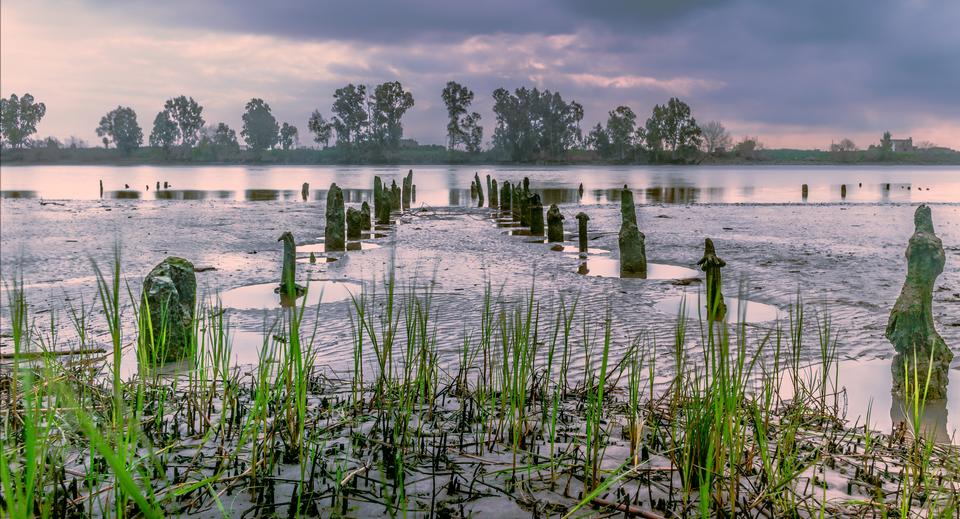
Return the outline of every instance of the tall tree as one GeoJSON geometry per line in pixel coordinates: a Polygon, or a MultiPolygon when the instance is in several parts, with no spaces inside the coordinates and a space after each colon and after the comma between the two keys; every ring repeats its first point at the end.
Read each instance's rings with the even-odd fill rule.
{"type": "Polygon", "coordinates": [[[612,148],[609,135],[606,129],[599,123],[597,123],[588,134],[586,140],[588,146],[597,152],[600,157],[604,158],[608,158],[612,156],[612,148]]]}
{"type": "Polygon", "coordinates": [[[885,131],[882,136],[880,143],[880,147],[883,152],[889,152],[893,150],[892,136],[889,131],[885,131]]]}
{"type": "Polygon", "coordinates": [[[314,141],[323,145],[324,148],[328,147],[333,128],[333,124],[327,121],[319,111],[320,110],[314,110],[308,121],[308,130],[314,134],[314,141]]]}
{"type": "Polygon", "coordinates": [[[245,106],[245,112],[242,117],[243,123],[241,134],[249,147],[257,152],[271,148],[277,144],[279,133],[279,126],[275,118],[272,114],[270,106],[260,98],[252,98],[245,106]]]}
{"type": "Polygon", "coordinates": [[[135,111],[129,107],[118,106],[116,109],[112,110],[102,117],[96,131],[97,135],[101,137],[107,142],[113,142],[116,148],[126,155],[141,145],[143,141],[143,132],[138,123],[135,111]]]}
{"type": "Polygon", "coordinates": [[[397,148],[403,133],[401,119],[405,112],[415,105],[414,99],[411,93],[404,90],[399,81],[381,83],[375,88],[373,96],[368,103],[371,116],[371,135],[374,142],[382,148],[393,149],[397,148]]]}
{"type": "Polygon", "coordinates": [[[609,138],[611,148],[617,159],[622,160],[626,159],[632,152],[635,144],[634,142],[636,127],[636,116],[632,109],[626,106],[619,106],[608,114],[608,118],[606,132],[609,138]]]}
{"type": "Polygon", "coordinates": [[[170,118],[177,126],[179,130],[180,145],[188,148],[194,146],[197,142],[199,138],[201,130],[205,122],[202,116],[203,107],[198,104],[192,97],[187,97],[183,95],[167,100],[164,106],[164,110],[168,112],[170,118]]]}
{"type": "Polygon", "coordinates": [[[233,152],[239,151],[239,144],[235,130],[229,127],[226,123],[220,122],[215,129],[211,138],[213,145],[220,148],[233,152]]]}
{"type": "Polygon", "coordinates": [[[17,149],[22,148],[29,137],[36,132],[36,126],[46,113],[46,107],[44,103],[35,101],[31,94],[27,93],[20,97],[12,93],[9,99],[0,99],[0,134],[10,146],[17,149]]]}
{"type": "Polygon", "coordinates": [[[337,145],[349,148],[360,144],[364,139],[369,120],[364,104],[366,96],[366,86],[349,84],[336,90],[334,94],[334,101],[332,108],[334,128],[337,134],[337,145]]]}
{"type": "Polygon", "coordinates": [[[463,142],[467,151],[473,154],[479,153],[481,151],[483,136],[483,128],[479,123],[481,118],[480,114],[476,112],[472,113],[464,117],[460,127],[463,132],[463,142]]]}
{"type": "Polygon", "coordinates": [[[583,115],[583,107],[575,101],[566,102],[560,94],[545,90],[521,88],[516,89],[513,94],[501,88],[494,91],[494,111],[497,121],[493,137],[494,148],[506,153],[515,161],[529,161],[535,158],[556,160],[561,159],[567,150],[575,145],[581,140],[580,125],[583,115]]]}
{"type": "MultiPolygon", "coordinates": [[[[453,151],[459,143],[466,144],[471,128],[465,128],[468,110],[474,98],[474,92],[468,88],[454,81],[449,81],[442,92],[442,98],[448,113],[447,135],[448,139],[448,148],[453,151]]],[[[479,132],[482,134],[482,127],[479,132]]]]}
{"type": "Polygon", "coordinates": [[[707,153],[711,153],[721,148],[726,150],[730,149],[732,142],[732,138],[720,121],[710,121],[700,127],[703,139],[703,150],[707,153]]]}
{"type": "Polygon", "coordinates": [[[171,119],[168,111],[164,110],[157,114],[154,120],[152,130],[149,139],[150,146],[158,147],[165,151],[169,151],[170,148],[177,143],[179,136],[179,129],[176,123],[171,119]]]}
{"type": "Polygon", "coordinates": [[[285,122],[281,125],[279,138],[281,146],[283,150],[288,150],[292,148],[296,145],[298,137],[298,128],[285,122]]]}
{"type": "Polygon", "coordinates": [[[688,105],[677,98],[671,98],[665,106],[655,105],[652,112],[652,116],[646,121],[646,139],[649,150],[653,153],[655,160],[661,160],[664,152],[670,152],[670,157],[675,160],[681,158],[700,147],[702,140],[701,130],[697,124],[688,105]]]}

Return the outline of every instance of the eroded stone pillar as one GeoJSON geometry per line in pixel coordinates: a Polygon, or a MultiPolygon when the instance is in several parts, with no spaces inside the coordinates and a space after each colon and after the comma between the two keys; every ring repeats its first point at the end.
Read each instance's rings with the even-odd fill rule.
{"type": "Polygon", "coordinates": [[[907,276],[899,296],[891,312],[885,334],[897,352],[893,361],[893,392],[903,394],[917,382],[921,388],[919,398],[923,398],[924,387],[926,386],[926,399],[945,399],[949,367],[953,354],[935,328],[932,310],[932,295],[935,281],[943,270],[946,258],[941,239],[935,235],[930,207],[921,204],[914,214],[915,231],[910,240],[905,254],[907,261],[907,276]],[[926,378],[929,371],[929,386],[926,378]],[[919,379],[914,378],[914,372],[919,379]]]}

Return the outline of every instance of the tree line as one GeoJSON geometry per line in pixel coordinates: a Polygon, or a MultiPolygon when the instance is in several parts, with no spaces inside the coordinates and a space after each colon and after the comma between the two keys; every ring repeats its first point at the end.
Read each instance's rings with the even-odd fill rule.
{"type": "MultiPolygon", "coordinates": [[[[447,150],[473,155],[485,153],[489,159],[522,162],[566,161],[572,151],[591,150],[601,159],[613,162],[637,162],[683,163],[727,155],[753,160],[762,146],[756,137],[745,137],[736,145],[720,121],[698,124],[689,105],[674,96],[662,105],[656,104],[643,122],[630,106],[619,106],[608,112],[605,123],[598,123],[585,133],[581,127],[584,116],[583,105],[548,89],[519,87],[511,92],[501,87],[492,92],[494,121],[492,136],[485,151],[482,116],[472,108],[476,93],[458,82],[449,81],[440,94],[447,112],[447,150]]],[[[290,150],[298,146],[300,133],[296,126],[276,119],[269,104],[257,97],[245,103],[239,135],[224,122],[208,125],[203,115],[204,109],[194,98],[182,95],[167,100],[154,118],[149,134],[145,134],[132,107],[118,106],[102,116],[95,131],[106,149],[112,147],[125,156],[144,145],[144,141],[167,157],[182,159],[223,160],[236,157],[241,153],[240,137],[255,159],[268,149],[290,150]]],[[[414,96],[397,81],[381,83],[370,89],[365,85],[349,84],[335,90],[328,118],[318,109],[312,111],[306,127],[315,143],[325,149],[333,145],[345,158],[376,158],[399,149],[403,142],[403,117],[415,104],[414,96]]],[[[61,146],[54,138],[34,142],[31,138],[47,107],[29,94],[11,96],[0,100],[0,146],[13,148],[61,146]]],[[[889,147],[890,136],[886,133],[880,147],[889,147]]],[[[843,141],[836,148],[853,144],[843,141]]]]}

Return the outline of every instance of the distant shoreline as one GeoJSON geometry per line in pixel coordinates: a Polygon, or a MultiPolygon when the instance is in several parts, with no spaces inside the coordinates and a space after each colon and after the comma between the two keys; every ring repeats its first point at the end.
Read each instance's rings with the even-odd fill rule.
{"type": "Polygon", "coordinates": [[[365,154],[349,154],[336,148],[319,149],[303,148],[287,150],[269,150],[258,154],[245,150],[225,156],[197,148],[164,153],[157,149],[143,147],[124,157],[116,149],[93,148],[38,148],[18,150],[5,149],[0,152],[0,165],[5,167],[28,166],[304,166],[402,166],[406,165],[459,167],[466,166],[488,167],[492,166],[511,167],[632,166],[656,167],[671,166],[871,166],[960,166],[960,151],[929,151],[880,154],[872,150],[838,153],[815,150],[776,149],[758,150],[750,156],[740,156],[730,153],[719,155],[702,155],[695,160],[672,162],[652,162],[644,159],[619,161],[601,159],[592,151],[574,150],[567,153],[565,160],[551,160],[520,162],[501,160],[500,155],[492,151],[470,154],[460,151],[450,151],[441,146],[418,146],[375,155],[365,154]]]}

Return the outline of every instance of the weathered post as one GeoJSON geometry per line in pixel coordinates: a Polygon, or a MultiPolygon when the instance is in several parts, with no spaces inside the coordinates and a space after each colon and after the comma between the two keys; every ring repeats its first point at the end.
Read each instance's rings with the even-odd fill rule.
{"type": "Polygon", "coordinates": [[[391,191],[392,197],[391,204],[392,208],[397,209],[402,211],[402,191],[394,179],[391,183],[391,191]]]}
{"type": "Polygon", "coordinates": [[[576,216],[578,223],[578,242],[579,254],[582,256],[586,256],[588,249],[587,222],[589,221],[589,216],[583,212],[579,212],[576,216]]]}
{"type": "Polygon", "coordinates": [[[530,194],[529,196],[527,205],[529,213],[528,217],[531,234],[535,236],[544,236],[544,212],[541,200],[538,194],[530,194]]]}
{"type": "Polygon", "coordinates": [[[556,204],[552,204],[547,212],[547,234],[548,242],[564,242],[564,230],[563,225],[564,217],[556,204]]]}
{"type": "Polygon", "coordinates": [[[480,180],[478,173],[475,172],[475,181],[478,200],[478,204],[477,207],[484,207],[484,196],[483,187],[480,180]]]}
{"type": "Polygon", "coordinates": [[[404,178],[402,182],[402,209],[406,210],[410,208],[412,195],[412,183],[413,173],[411,168],[408,173],[404,178]]]}
{"type": "Polygon", "coordinates": [[[582,199],[584,192],[584,188],[582,182],[579,184],[578,193],[578,198],[581,199],[582,199]]]}
{"type": "Polygon", "coordinates": [[[340,187],[333,183],[328,192],[325,216],[326,218],[324,240],[326,251],[341,251],[345,250],[345,240],[344,203],[342,191],[340,187]]]}
{"type": "Polygon", "coordinates": [[[808,197],[808,193],[809,189],[807,184],[803,184],[802,187],[802,198],[805,202],[806,201],[808,197]]]}
{"type": "Polygon", "coordinates": [[[841,187],[841,198],[844,199],[846,198],[847,194],[847,188],[846,184],[842,184],[841,187]]]}
{"type": "Polygon", "coordinates": [[[148,358],[154,362],[163,362],[182,358],[190,352],[191,339],[193,332],[193,322],[196,305],[196,277],[193,264],[185,259],[177,257],[168,257],[152,269],[143,282],[141,301],[143,308],[150,311],[141,314],[141,319],[149,318],[155,336],[166,335],[165,351],[148,351],[148,358]]]}
{"type": "Polygon", "coordinates": [[[491,186],[491,177],[488,173],[485,177],[486,183],[486,192],[488,195],[488,199],[492,199],[491,186]]]}
{"type": "Polygon", "coordinates": [[[307,201],[309,193],[309,183],[305,182],[302,184],[301,193],[302,199],[303,201],[307,201]]]}
{"type": "Polygon", "coordinates": [[[372,229],[371,212],[369,204],[365,200],[361,206],[361,226],[362,230],[368,230],[372,229]]]}
{"type": "Polygon", "coordinates": [[[722,294],[722,283],[721,270],[726,264],[722,259],[717,256],[713,242],[710,238],[705,238],[704,256],[697,263],[706,274],[707,304],[707,315],[708,321],[721,321],[725,318],[726,308],[722,294]]]}
{"type": "Polygon", "coordinates": [[[932,296],[935,281],[943,271],[946,259],[941,239],[935,235],[930,207],[921,204],[914,214],[915,230],[906,249],[907,275],[900,294],[891,312],[885,334],[894,346],[896,353],[892,364],[893,392],[902,394],[916,383],[920,387],[927,390],[916,397],[934,400],[946,398],[949,368],[953,354],[937,331],[933,321],[932,296]],[[910,380],[917,375],[920,380],[910,380]]]}
{"type": "Polygon", "coordinates": [[[490,180],[489,197],[489,208],[493,209],[497,209],[499,205],[498,192],[498,185],[496,179],[490,180]]]}
{"type": "Polygon", "coordinates": [[[529,179],[524,176],[523,183],[523,189],[520,197],[520,221],[521,225],[527,226],[531,225],[529,217],[530,213],[529,208],[530,197],[529,184],[529,179]]]}
{"type": "Polygon", "coordinates": [[[381,179],[379,176],[374,176],[373,201],[375,205],[375,211],[379,216],[379,207],[378,207],[381,202],[381,197],[383,189],[383,184],[381,179]]]}
{"type": "Polygon", "coordinates": [[[100,198],[102,198],[104,189],[103,186],[103,182],[101,178],[99,181],[99,194],[100,198]]]}
{"type": "Polygon", "coordinates": [[[347,238],[351,240],[359,240],[362,235],[363,218],[361,212],[353,207],[347,208],[346,215],[347,238]]]}
{"type": "Polygon", "coordinates": [[[500,194],[500,211],[510,211],[511,207],[511,199],[512,195],[511,190],[511,185],[509,181],[504,181],[501,187],[500,194]]]}
{"type": "Polygon", "coordinates": [[[630,277],[628,276],[646,277],[647,264],[645,252],[645,235],[639,231],[636,221],[636,216],[632,193],[625,185],[621,193],[621,226],[618,237],[618,241],[620,252],[620,266],[621,276],[630,277]]]}

